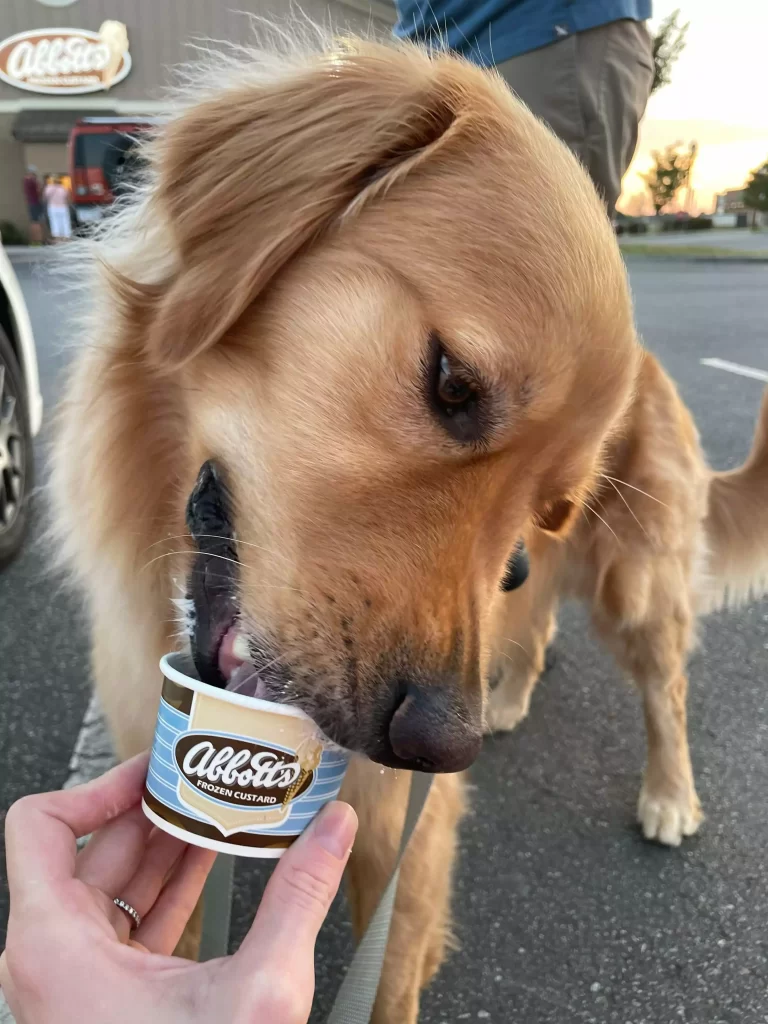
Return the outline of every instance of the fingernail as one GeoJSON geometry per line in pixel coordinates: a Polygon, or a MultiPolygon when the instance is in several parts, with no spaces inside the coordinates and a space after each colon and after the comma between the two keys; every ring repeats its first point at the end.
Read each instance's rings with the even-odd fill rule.
{"type": "Polygon", "coordinates": [[[322,847],[339,860],[346,859],[351,849],[357,830],[358,823],[356,814],[350,805],[340,801],[336,801],[327,805],[321,812],[315,820],[312,827],[313,837],[322,847]]]}

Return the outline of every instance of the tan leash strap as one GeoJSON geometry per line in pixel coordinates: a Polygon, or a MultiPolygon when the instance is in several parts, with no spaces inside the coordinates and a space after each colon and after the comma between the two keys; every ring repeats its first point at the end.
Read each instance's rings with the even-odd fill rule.
{"type": "Polygon", "coordinates": [[[394,869],[390,879],[358,948],[338,993],[327,1024],[369,1024],[382,972],[389,935],[402,859],[427,799],[433,780],[433,775],[419,772],[412,772],[409,800],[398,853],[394,869]]]}

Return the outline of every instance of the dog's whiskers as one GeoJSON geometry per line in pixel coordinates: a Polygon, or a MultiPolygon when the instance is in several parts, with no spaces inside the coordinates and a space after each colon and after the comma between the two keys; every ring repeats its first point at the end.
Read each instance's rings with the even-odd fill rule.
{"type": "MultiPolygon", "coordinates": [[[[533,663],[533,658],[529,651],[520,643],[510,638],[504,637],[504,641],[508,642],[521,649],[526,656],[533,663]]],[[[509,657],[508,655],[505,656],[509,657]]]]}
{"type": "MultiPolygon", "coordinates": [[[[219,579],[231,582],[231,578],[223,573],[219,574],[215,573],[208,569],[204,571],[193,568],[189,570],[189,576],[203,576],[209,579],[219,579]]],[[[259,588],[263,590],[271,589],[274,590],[285,590],[300,593],[301,591],[297,588],[292,587],[286,584],[273,584],[259,583],[259,588]]]]}
{"type": "Polygon", "coordinates": [[[606,477],[606,478],[625,505],[630,514],[637,524],[647,539],[650,541],[650,538],[646,530],[626,499],[619,489],[610,477],[606,477]]]}
{"type": "MultiPolygon", "coordinates": [[[[162,559],[178,555],[188,555],[190,552],[184,549],[178,549],[166,552],[158,555],[146,562],[139,570],[141,574],[152,565],[162,559]]],[[[256,567],[229,557],[210,552],[206,552],[206,557],[216,558],[232,564],[239,568],[243,567],[256,572],[256,567]]],[[[259,584],[263,589],[273,589],[290,590],[298,593],[300,589],[286,585],[259,584]]],[[[218,578],[229,578],[223,575],[218,578]]]]}
{"type": "Polygon", "coordinates": [[[667,504],[644,490],[626,481],[608,475],[600,472],[600,476],[612,483],[617,483],[636,491],[661,505],[666,508],[670,508],[667,504]]]}
{"type": "Polygon", "coordinates": [[[608,523],[588,502],[584,501],[584,506],[598,518],[612,534],[619,544],[622,544],[617,534],[608,523]]]}
{"type": "MultiPolygon", "coordinates": [[[[190,553],[188,549],[177,549],[171,551],[165,552],[158,555],[151,559],[142,566],[139,572],[142,572],[153,564],[162,559],[176,555],[187,555],[190,553]]],[[[239,568],[242,565],[248,568],[255,568],[228,557],[210,552],[206,552],[206,557],[211,557],[219,559],[232,564],[239,568]]]]}
{"type": "MultiPolygon", "coordinates": [[[[249,674],[246,678],[242,680],[228,692],[238,692],[242,690],[245,685],[255,678],[258,682],[262,674],[285,657],[285,653],[275,658],[257,670],[254,666],[254,671],[249,674]]],[[[281,689],[287,689],[285,683],[281,689]]]]}
{"type": "MultiPolygon", "coordinates": [[[[236,536],[233,540],[234,545],[240,545],[252,548],[261,551],[270,556],[281,559],[287,563],[292,564],[289,558],[280,552],[242,539],[236,536]]],[[[195,537],[188,533],[183,534],[169,535],[154,542],[148,545],[144,550],[148,551],[162,544],[175,540],[189,540],[194,541],[195,537]]],[[[208,534],[198,534],[196,538],[203,539],[211,539],[218,540],[222,539],[218,535],[208,534]]]]}

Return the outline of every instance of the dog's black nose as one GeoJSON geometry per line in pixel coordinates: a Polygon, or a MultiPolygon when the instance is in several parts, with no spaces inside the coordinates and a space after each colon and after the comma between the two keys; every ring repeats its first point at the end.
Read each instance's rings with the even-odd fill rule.
{"type": "Polygon", "coordinates": [[[389,724],[389,741],[393,752],[401,767],[430,772],[456,772],[468,768],[478,755],[482,744],[482,734],[479,715],[473,715],[455,688],[438,684],[420,685],[408,682],[404,687],[405,697],[396,709],[389,724]]]}

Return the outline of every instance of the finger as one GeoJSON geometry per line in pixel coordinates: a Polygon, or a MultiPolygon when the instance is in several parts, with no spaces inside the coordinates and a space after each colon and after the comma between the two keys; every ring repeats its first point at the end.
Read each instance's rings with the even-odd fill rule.
{"type": "MultiPolygon", "coordinates": [[[[153,908],[163,888],[188,847],[186,843],[155,828],[143,849],[143,855],[132,877],[109,894],[118,897],[135,908],[143,920],[153,908]]],[[[113,916],[116,923],[116,931],[121,941],[127,941],[131,933],[131,919],[125,912],[116,907],[118,914],[113,916]]]]}
{"type": "Polygon", "coordinates": [[[312,962],[315,939],[338,888],[357,830],[357,816],[350,806],[340,801],[326,806],[310,826],[288,850],[279,862],[268,884],[254,922],[234,959],[246,960],[250,968],[273,966],[276,970],[284,966],[285,948],[290,948],[300,964],[302,957],[312,962]]]}
{"type": "Polygon", "coordinates": [[[189,846],[156,901],[139,928],[131,935],[131,939],[154,953],[169,955],[173,952],[200,897],[206,880],[216,856],[214,852],[193,846],[189,846]]]}
{"type": "Polygon", "coordinates": [[[122,895],[122,890],[134,875],[142,860],[149,835],[154,827],[143,813],[140,806],[135,806],[96,832],[76,859],[75,877],[86,883],[97,887],[111,897],[122,895]]]}
{"type": "Polygon", "coordinates": [[[0,954],[0,989],[8,1002],[9,991],[11,987],[11,981],[9,972],[7,967],[7,963],[5,951],[0,954]]]}
{"type": "Polygon", "coordinates": [[[69,790],[28,796],[11,806],[6,817],[6,850],[9,885],[17,902],[27,899],[44,900],[54,882],[73,876],[76,862],[76,839],[93,832],[138,803],[143,789],[149,754],[145,753],[120,765],[96,780],[69,790]]]}
{"type": "Polygon", "coordinates": [[[8,970],[5,951],[0,956],[0,988],[10,1011],[13,1016],[11,1019],[15,1020],[16,1024],[25,1024],[25,1019],[20,1014],[20,1008],[17,1006],[15,989],[8,970]]]}

